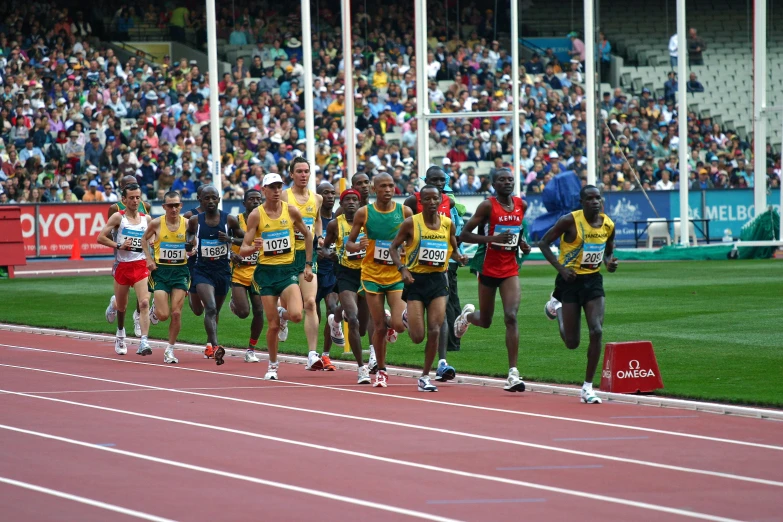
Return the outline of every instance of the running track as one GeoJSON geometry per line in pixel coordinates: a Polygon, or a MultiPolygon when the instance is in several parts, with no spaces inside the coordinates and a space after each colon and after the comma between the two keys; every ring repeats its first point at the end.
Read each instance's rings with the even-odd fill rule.
{"type": "Polygon", "coordinates": [[[163,366],[161,349],[149,357],[115,355],[110,343],[1,331],[0,336],[0,432],[4,442],[0,451],[0,511],[4,520],[272,520],[276,521],[423,520],[493,521],[519,517],[528,520],[783,520],[783,424],[775,421],[615,403],[589,407],[570,397],[534,393],[510,394],[496,388],[447,384],[436,394],[418,393],[413,380],[392,377],[391,386],[383,391],[355,384],[355,372],[306,372],[301,365],[282,364],[278,383],[261,380],[268,363],[246,364],[231,356],[222,368],[192,352],[178,351],[180,365],[163,366]]]}

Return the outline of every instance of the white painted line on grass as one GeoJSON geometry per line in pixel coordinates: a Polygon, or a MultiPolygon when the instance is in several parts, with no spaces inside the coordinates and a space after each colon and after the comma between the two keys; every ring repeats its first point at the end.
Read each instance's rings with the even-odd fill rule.
{"type": "Polygon", "coordinates": [[[21,396],[115,413],[212,430],[303,447],[311,449],[382,462],[388,464],[397,465],[463,477],[477,479],[547,491],[599,501],[625,505],[642,509],[664,512],[694,518],[709,520],[730,520],[711,515],[653,504],[641,502],[541,484],[463,471],[374,455],[364,452],[359,452],[333,447],[299,441],[224,427],[141,413],[47,397],[39,397],[23,393],[0,389],[0,393],[21,396]]]}
{"type": "Polygon", "coordinates": [[[346,503],[426,520],[431,520],[437,522],[460,522],[456,520],[427,513],[369,501],[327,492],[259,478],[181,462],[99,445],[35,431],[0,424],[1,429],[98,450],[184,469],[191,471],[195,471],[243,481],[318,497],[330,500],[346,503]]]}
{"type": "Polygon", "coordinates": [[[126,382],[36,368],[4,364],[0,364],[3,367],[77,378],[172,392],[212,399],[223,400],[284,410],[379,424],[469,438],[568,454],[674,471],[709,476],[726,479],[778,487],[783,487],[783,482],[726,473],[672,465],[654,462],[570,449],[490,436],[381,419],[358,416],[277,404],[238,398],[221,396],[126,382]]]}
{"type": "Polygon", "coordinates": [[[523,416],[607,427],[665,435],[746,446],[779,451],[783,451],[783,446],[774,445],[730,439],[638,426],[620,424],[584,419],[497,408],[475,405],[382,393],[357,389],[347,389],[335,386],[318,385],[285,380],[273,381],[266,381],[260,376],[244,375],[192,368],[179,365],[169,365],[85,354],[31,347],[4,344],[0,343],[0,347],[3,347],[93,359],[110,361],[120,363],[149,366],[169,370],[176,370],[210,374],[227,377],[274,382],[275,386],[290,385],[309,388],[324,389],[363,394],[378,398],[383,397],[474,410],[523,416]]]}
{"type": "Polygon", "coordinates": [[[130,509],[72,494],[20,481],[5,477],[0,477],[0,483],[3,483],[60,498],[95,507],[152,522],[174,522],[173,520],[130,509]]]}

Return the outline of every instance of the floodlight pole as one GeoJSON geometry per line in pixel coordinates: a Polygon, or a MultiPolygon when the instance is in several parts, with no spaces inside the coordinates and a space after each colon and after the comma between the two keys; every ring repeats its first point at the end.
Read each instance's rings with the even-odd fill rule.
{"type": "Polygon", "coordinates": [[[754,140],[753,155],[753,163],[754,201],[755,215],[761,214],[766,208],[766,154],[767,124],[765,110],[766,106],[767,66],[767,25],[766,21],[767,11],[767,0],[754,0],[753,70],[754,86],[753,111],[753,136],[754,140]]]}
{"type": "Polygon", "coordinates": [[[677,74],[678,88],[677,94],[678,98],[677,113],[679,143],[678,147],[679,169],[680,217],[680,239],[682,246],[689,246],[689,190],[688,137],[688,120],[686,83],[687,73],[688,57],[686,41],[686,17],[685,0],[677,0],[676,9],[677,20],[678,58],[677,74]]]}
{"type": "Polygon", "coordinates": [[[415,0],[415,45],[416,67],[416,101],[417,123],[417,153],[416,157],[418,168],[419,179],[423,180],[426,176],[426,171],[429,166],[429,125],[426,116],[428,112],[428,93],[426,59],[427,61],[427,13],[426,0],[415,0]]]}
{"type": "Polygon", "coordinates": [[[303,79],[303,85],[305,109],[305,128],[306,150],[306,158],[310,164],[311,172],[308,182],[308,189],[314,192],[316,187],[315,164],[315,141],[314,118],[313,73],[312,46],[312,34],[310,0],[301,0],[302,36],[302,48],[303,60],[302,60],[304,72],[303,79]]]}
{"type": "Polygon", "coordinates": [[[208,60],[209,90],[210,124],[210,133],[212,164],[212,184],[221,197],[217,206],[221,211],[223,206],[222,196],[223,192],[222,185],[222,176],[220,160],[220,133],[219,110],[219,95],[218,91],[219,77],[217,51],[217,30],[215,0],[206,0],[208,60]]]}
{"type": "MultiPolygon", "coordinates": [[[[519,18],[519,8],[517,0],[511,0],[511,46],[512,68],[512,138],[513,154],[514,194],[520,196],[521,192],[520,151],[521,146],[520,139],[520,96],[519,73],[519,36],[518,32],[519,18]]],[[[496,19],[499,13],[495,12],[496,19]]]]}
{"type": "Polygon", "coordinates": [[[587,172],[587,183],[595,186],[597,177],[596,136],[596,112],[597,108],[596,101],[595,56],[595,34],[594,11],[594,0],[584,0],[584,35],[585,57],[586,99],[586,144],[588,165],[587,172]]]}
{"type": "Polygon", "coordinates": [[[344,106],[345,110],[345,149],[344,176],[347,186],[350,186],[350,180],[357,170],[355,127],[356,120],[354,106],[353,68],[351,28],[351,15],[350,0],[341,0],[342,12],[342,32],[344,79],[345,102],[344,106]]]}

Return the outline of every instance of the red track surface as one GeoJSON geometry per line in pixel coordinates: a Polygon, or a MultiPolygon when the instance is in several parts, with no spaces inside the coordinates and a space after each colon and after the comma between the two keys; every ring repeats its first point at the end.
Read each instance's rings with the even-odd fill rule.
{"type": "Polygon", "coordinates": [[[399,520],[420,518],[480,521],[508,519],[510,513],[531,520],[653,520],[686,519],[782,520],[783,476],[783,423],[614,403],[586,407],[573,398],[532,393],[508,394],[499,389],[445,384],[437,395],[416,392],[414,380],[396,378],[386,391],[356,386],[352,371],[307,373],[301,365],[281,365],[279,382],[262,381],[267,363],[250,365],[230,357],[222,368],[190,352],[178,352],[180,365],[164,366],[159,349],[151,357],[115,356],[111,344],[6,332],[0,334],[0,390],[33,396],[4,394],[0,422],[4,443],[0,453],[0,503],[4,520],[98,520],[135,518],[2,482],[11,479],[168,519],[181,520],[360,520],[399,520]]]}

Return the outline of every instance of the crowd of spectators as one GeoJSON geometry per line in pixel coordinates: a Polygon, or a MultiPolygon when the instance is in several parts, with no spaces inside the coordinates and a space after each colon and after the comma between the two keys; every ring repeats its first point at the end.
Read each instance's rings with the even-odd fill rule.
{"type": "MultiPolygon", "coordinates": [[[[314,84],[303,85],[301,23],[297,9],[238,4],[233,14],[226,3],[220,4],[218,35],[234,45],[256,45],[248,64],[240,57],[222,78],[213,78],[194,61],[167,56],[155,64],[133,55],[123,59],[97,38],[84,15],[48,3],[29,3],[0,7],[0,202],[116,201],[119,178],[133,174],[150,200],[173,188],[188,198],[193,197],[198,186],[220,176],[224,198],[240,197],[270,172],[285,173],[290,160],[305,153],[305,110],[313,110],[316,124],[316,156],[312,160],[317,180],[338,181],[345,173],[345,97],[353,94],[357,129],[358,172],[388,172],[395,178],[400,195],[418,190],[417,132],[428,132],[430,154],[441,162],[456,193],[486,193],[491,191],[489,176],[495,169],[512,166],[513,149],[510,117],[474,117],[470,112],[508,110],[511,106],[511,57],[496,38],[493,12],[470,3],[458,13],[468,38],[461,38],[454,23],[457,13],[431,4],[428,22],[427,86],[421,86],[431,111],[450,115],[449,119],[434,119],[426,130],[417,128],[413,11],[395,4],[376,4],[368,14],[362,4],[355,7],[351,61],[355,70],[355,93],[344,92],[339,9],[322,6],[313,42],[314,84]],[[221,173],[212,172],[208,95],[213,87],[219,91],[221,173]],[[304,107],[305,88],[314,89],[314,107],[304,107]],[[490,161],[491,171],[476,171],[490,161]]],[[[586,180],[585,133],[585,97],[580,76],[548,50],[534,55],[520,67],[522,87],[521,180],[527,193],[540,192],[551,177],[569,169],[586,180]]],[[[602,96],[598,166],[603,190],[664,190],[678,187],[680,172],[676,155],[676,100],[668,96],[657,100],[646,90],[638,97],[628,97],[618,89],[602,96]]],[[[708,120],[689,115],[689,141],[693,153],[688,176],[692,186],[734,188],[754,185],[750,144],[708,120]]],[[[166,7],[123,5],[113,15],[126,28],[141,20],[171,29],[172,38],[179,39],[186,27],[204,31],[204,13],[173,5],[166,7]]],[[[582,63],[584,43],[571,33],[573,65],[582,63]]],[[[768,172],[779,173],[779,159],[768,172]]]]}

